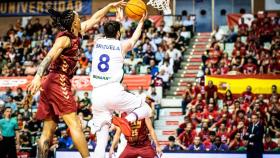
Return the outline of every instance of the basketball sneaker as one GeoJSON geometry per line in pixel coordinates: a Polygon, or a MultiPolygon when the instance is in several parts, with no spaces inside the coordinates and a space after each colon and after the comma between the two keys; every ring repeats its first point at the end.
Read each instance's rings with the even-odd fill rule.
{"type": "Polygon", "coordinates": [[[113,116],[112,121],[112,122],[114,125],[119,127],[124,135],[128,137],[132,136],[131,135],[131,128],[128,121],[124,118],[120,118],[120,117],[113,116]]]}

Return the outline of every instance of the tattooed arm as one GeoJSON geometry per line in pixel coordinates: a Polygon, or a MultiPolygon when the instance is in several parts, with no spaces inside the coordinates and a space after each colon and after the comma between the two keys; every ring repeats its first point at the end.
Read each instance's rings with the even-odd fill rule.
{"type": "Polygon", "coordinates": [[[43,75],[45,71],[48,67],[52,61],[56,60],[56,59],[60,54],[63,50],[64,49],[70,46],[70,41],[69,37],[65,36],[64,36],[57,38],[53,46],[50,50],[47,55],[43,60],[39,66],[36,74],[34,78],[30,84],[28,86],[28,92],[32,95],[34,95],[39,89],[41,85],[41,78],[43,75]]]}

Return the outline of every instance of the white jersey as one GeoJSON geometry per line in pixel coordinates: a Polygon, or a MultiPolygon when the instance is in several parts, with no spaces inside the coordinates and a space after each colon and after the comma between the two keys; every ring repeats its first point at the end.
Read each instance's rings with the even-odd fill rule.
{"type": "Polygon", "coordinates": [[[118,82],[120,83],[123,77],[123,68],[124,58],[122,54],[122,49],[120,40],[104,38],[101,38],[96,40],[92,53],[92,68],[90,76],[93,87],[96,88],[110,83],[114,83],[118,82]]]}

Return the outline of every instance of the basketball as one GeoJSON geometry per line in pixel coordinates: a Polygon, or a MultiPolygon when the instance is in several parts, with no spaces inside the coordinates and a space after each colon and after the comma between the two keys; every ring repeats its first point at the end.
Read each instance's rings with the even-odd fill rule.
{"type": "Polygon", "coordinates": [[[125,12],[128,18],[133,19],[131,20],[136,20],[136,21],[141,19],[143,15],[146,11],[147,10],[146,5],[142,0],[130,0],[127,4],[125,8],[125,12]]]}

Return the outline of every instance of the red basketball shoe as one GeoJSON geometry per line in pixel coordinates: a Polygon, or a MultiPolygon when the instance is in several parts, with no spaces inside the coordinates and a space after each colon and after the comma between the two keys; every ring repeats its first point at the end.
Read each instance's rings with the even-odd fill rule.
{"type": "Polygon", "coordinates": [[[132,136],[131,135],[131,128],[128,121],[124,118],[120,118],[120,117],[113,116],[112,121],[112,122],[114,125],[119,127],[124,135],[128,137],[132,136]]]}

